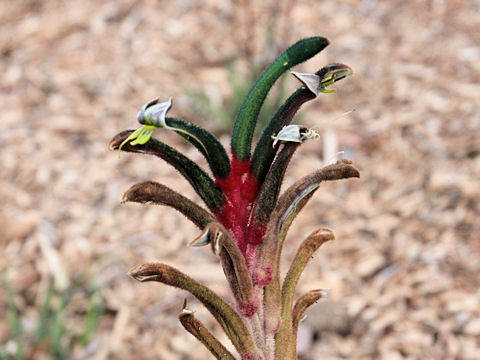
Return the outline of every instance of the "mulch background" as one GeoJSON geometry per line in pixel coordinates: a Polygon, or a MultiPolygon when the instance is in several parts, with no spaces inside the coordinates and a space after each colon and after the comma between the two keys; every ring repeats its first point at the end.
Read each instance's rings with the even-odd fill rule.
{"type": "MultiPolygon", "coordinates": [[[[34,344],[33,335],[50,281],[73,294],[65,309],[65,334],[82,332],[89,293],[93,289],[104,301],[105,309],[95,336],[86,347],[73,343],[68,359],[211,359],[208,353],[176,320],[186,293],[162,285],[137,283],[125,275],[131,266],[155,259],[176,266],[227,297],[222,270],[210,250],[185,247],[199,231],[172,209],[119,203],[124,190],[136,182],[154,179],[198,200],[188,184],[163,162],[147,157],[109,152],[108,139],[121,130],[137,127],[136,113],[150,98],[175,96],[171,115],[194,121],[214,132],[228,146],[228,135],[221,134],[217,120],[197,114],[185,89],[194,88],[221,106],[231,95],[226,64],[236,58],[239,72],[248,68],[248,60],[271,58],[299,38],[321,34],[332,41],[324,52],[294,70],[313,72],[327,63],[338,61],[353,67],[354,76],[337,84],[337,93],[324,95],[301,110],[303,123],[320,131],[322,139],[308,142],[298,151],[284,181],[287,186],[329,160],[327,155],[343,149],[361,171],[362,179],[323,184],[293,226],[286,244],[285,268],[302,239],[321,225],[334,229],[337,240],[324,245],[310,263],[299,285],[299,294],[314,288],[329,288],[329,298],[313,306],[301,328],[306,344],[302,359],[480,359],[480,109],[480,2],[471,0],[431,1],[250,1],[126,1],[1,1],[0,5],[0,270],[3,281],[12,284],[24,331],[19,340],[14,337],[4,315],[0,315],[0,350],[12,354],[18,340],[24,345],[26,358],[51,359],[45,345],[34,344]],[[348,116],[337,117],[350,109],[356,110],[348,116]]],[[[189,157],[204,164],[200,154],[169,133],[157,131],[155,135],[182,149],[189,157]]],[[[189,307],[224,339],[215,322],[196,300],[190,298],[189,307]]],[[[0,314],[7,314],[9,296],[2,285],[0,292],[0,314]]],[[[290,89],[299,85],[293,78],[286,81],[290,89]]]]}

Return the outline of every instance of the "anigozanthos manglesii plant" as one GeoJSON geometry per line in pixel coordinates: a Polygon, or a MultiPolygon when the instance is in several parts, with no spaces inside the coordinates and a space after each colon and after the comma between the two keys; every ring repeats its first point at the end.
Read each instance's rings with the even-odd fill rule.
{"type": "MultiPolygon", "coordinates": [[[[206,205],[205,209],[166,186],[150,181],[134,185],[123,195],[123,201],[165,205],[175,208],[201,229],[201,234],[189,244],[194,247],[210,244],[213,252],[219,258],[233,295],[235,306],[233,307],[209,289],[175,268],[162,263],[144,263],[130,270],[129,274],[139,282],[156,281],[186,290],[202,302],[219,323],[243,360],[250,359],[261,360],[296,359],[296,337],[298,324],[307,308],[324,295],[323,289],[313,290],[301,296],[294,302],[295,288],[301,274],[315,251],[325,242],[335,237],[330,229],[316,230],[302,242],[283,282],[279,270],[283,242],[291,223],[323,181],[359,177],[359,173],[349,160],[344,159],[322,168],[299,180],[280,195],[280,189],[286,169],[294,153],[305,140],[319,138],[316,132],[303,126],[290,124],[301,105],[323,93],[333,92],[328,86],[350,75],[352,70],[344,64],[330,64],[311,74],[292,73],[304,84],[290,96],[274,115],[251,153],[253,133],[262,104],[272,86],[285,71],[317,54],[329,44],[327,38],[313,37],[298,42],[281,54],[264,72],[251,89],[237,115],[231,139],[231,156],[211,133],[188,121],[166,116],[172,105],[172,99],[162,103],[155,99],[143,106],[137,117],[142,126],[139,130],[121,132],[112,139],[109,148],[130,152],[150,154],[161,158],[176,168],[190,183],[206,205]],[[194,162],[175,149],[151,136],[158,127],[176,132],[200,151],[206,159],[213,177],[194,162]]],[[[217,359],[236,359],[187,308],[185,303],[179,319],[185,329],[200,340],[217,359]]]]}

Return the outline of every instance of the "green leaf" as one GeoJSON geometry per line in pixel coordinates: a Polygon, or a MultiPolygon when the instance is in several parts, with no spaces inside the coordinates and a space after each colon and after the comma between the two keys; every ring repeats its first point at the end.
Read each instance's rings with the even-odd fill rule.
{"type": "Polygon", "coordinates": [[[236,118],[232,134],[231,143],[232,151],[235,157],[242,161],[248,160],[250,156],[252,138],[259,113],[263,103],[269,91],[276,81],[285,71],[294,66],[309,59],[325,48],[329,44],[328,40],[322,37],[313,37],[305,39],[299,41],[290,47],[275,60],[264,72],[251,89],[243,103],[236,118]]]}

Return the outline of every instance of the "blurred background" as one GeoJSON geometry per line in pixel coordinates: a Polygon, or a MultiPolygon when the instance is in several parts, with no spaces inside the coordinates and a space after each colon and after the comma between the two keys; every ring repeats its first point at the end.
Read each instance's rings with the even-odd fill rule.
{"type": "MultiPolygon", "coordinates": [[[[199,232],[192,224],[170,208],[120,203],[123,192],[138,181],[157,180],[198,201],[188,183],[162,161],[144,156],[109,152],[107,142],[119,131],[138,127],[136,113],[144,103],[157,96],[164,100],[173,95],[175,104],[169,115],[189,119],[214,132],[227,147],[234,114],[254,77],[277,55],[300,38],[319,35],[329,38],[332,44],[314,58],[294,69],[311,73],[330,62],[342,62],[353,68],[355,75],[335,85],[337,93],[323,95],[303,107],[296,120],[319,131],[322,139],[305,143],[296,154],[285,180],[285,186],[330,161],[337,151],[343,151],[361,171],[361,179],[323,184],[294,224],[286,243],[284,270],[301,240],[318,227],[332,227],[337,239],[323,246],[309,265],[298,286],[299,294],[314,288],[329,288],[329,298],[312,307],[301,329],[300,359],[480,359],[480,2],[473,0],[377,1],[373,0],[171,1],[16,0],[0,3],[0,359],[210,359],[209,353],[176,320],[185,295],[196,315],[225,340],[217,324],[198,302],[184,292],[154,283],[140,284],[125,275],[130,267],[146,261],[161,261],[176,266],[226,297],[228,293],[222,270],[209,249],[185,247],[199,232]]],[[[290,75],[283,77],[267,100],[261,119],[269,119],[273,110],[300,84],[290,75]]],[[[182,149],[188,156],[204,165],[201,154],[170,133],[158,131],[154,135],[182,149]]]]}

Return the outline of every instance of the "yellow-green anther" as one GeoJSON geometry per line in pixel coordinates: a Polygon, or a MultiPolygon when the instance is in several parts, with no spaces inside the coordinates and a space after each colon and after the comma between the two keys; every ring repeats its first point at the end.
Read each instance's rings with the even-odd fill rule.
{"type": "Polygon", "coordinates": [[[329,68],[325,75],[321,77],[321,79],[319,91],[325,93],[331,93],[337,91],[334,89],[326,89],[326,87],[344,78],[353,74],[351,68],[345,65],[341,64],[331,64],[326,66],[329,68]]]}
{"type": "Polygon", "coordinates": [[[136,130],[128,137],[121,143],[118,149],[120,151],[125,144],[130,141],[130,145],[134,146],[135,145],[139,144],[143,145],[149,141],[152,135],[155,128],[154,126],[144,125],[144,126],[136,130]]]}
{"type": "Polygon", "coordinates": [[[129,143],[132,145],[140,144],[142,145],[149,141],[156,127],[152,126],[146,125],[141,128],[140,129],[140,133],[139,131],[138,135],[135,140],[129,143]]]}

